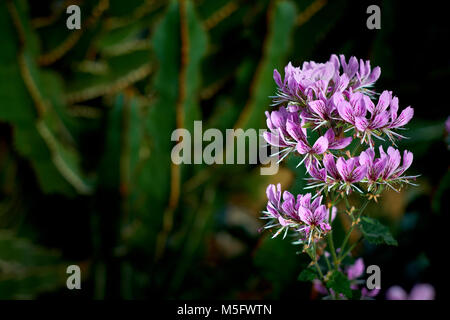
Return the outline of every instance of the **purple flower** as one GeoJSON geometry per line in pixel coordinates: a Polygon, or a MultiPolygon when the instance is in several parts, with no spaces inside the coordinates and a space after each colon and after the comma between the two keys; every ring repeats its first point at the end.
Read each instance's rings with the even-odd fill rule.
{"type": "Polygon", "coordinates": [[[392,147],[388,147],[387,153],[385,153],[382,146],[379,147],[380,157],[375,159],[375,151],[370,148],[360,154],[359,159],[359,164],[367,166],[367,181],[369,185],[368,191],[377,184],[386,184],[394,190],[397,191],[391,184],[391,182],[404,182],[409,184],[413,184],[409,180],[416,178],[418,176],[406,176],[402,174],[411,166],[413,159],[413,154],[405,149],[403,156],[403,163],[400,155],[400,151],[392,147]]]}
{"type": "MultiPolygon", "coordinates": [[[[346,273],[349,280],[353,282],[350,287],[354,290],[358,289],[357,279],[361,277],[364,273],[365,269],[365,265],[363,260],[362,258],[358,258],[354,263],[353,265],[347,267],[346,269],[346,273]]],[[[374,289],[370,290],[365,287],[364,286],[361,290],[361,299],[370,298],[372,298],[378,295],[380,289],[374,289]]]]}
{"type": "Polygon", "coordinates": [[[288,132],[287,127],[287,123],[290,123],[291,126],[294,126],[304,134],[303,129],[301,128],[299,116],[297,112],[292,112],[287,109],[281,106],[278,111],[266,112],[266,118],[267,125],[270,131],[263,132],[263,137],[267,143],[271,145],[282,149],[279,153],[280,161],[284,159],[289,153],[295,150],[296,141],[288,132]]]}
{"type": "Polygon", "coordinates": [[[330,80],[335,79],[336,68],[334,63],[330,61],[323,63],[305,62],[301,68],[292,66],[290,61],[285,68],[285,75],[283,81],[280,74],[275,68],[273,75],[274,80],[278,87],[278,93],[274,100],[274,105],[286,102],[291,102],[298,103],[303,107],[305,107],[309,98],[310,101],[313,96],[318,94],[319,91],[327,93],[330,80]]]}
{"type": "MultiPolygon", "coordinates": [[[[268,229],[280,226],[279,230],[274,234],[273,238],[277,236],[285,229],[285,237],[289,226],[291,223],[283,210],[281,200],[281,196],[282,192],[280,183],[276,185],[271,184],[266,188],[266,193],[268,200],[266,211],[263,211],[264,215],[263,219],[270,219],[271,221],[264,226],[264,229],[268,229]]],[[[285,197],[284,193],[282,197],[285,197]]]]}
{"type": "Polygon", "coordinates": [[[322,136],[317,139],[313,146],[309,145],[308,141],[304,140],[299,140],[297,145],[296,147],[297,151],[301,154],[311,154],[309,155],[318,154],[323,154],[328,148],[328,140],[326,137],[322,136]]]}
{"type": "Polygon", "coordinates": [[[290,192],[286,191],[283,194],[283,199],[282,208],[284,213],[290,218],[295,221],[300,221],[300,218],[298,214],[298,210],[300,205],[300,202],[302,195],[298,195],[296,200],[295,198],[290,192]]]}
{"type": "Polygon", "coordinates": [[[360,92],[353,93],[349,91],[349,102],[341,95],[336,95],[335,100],[340,117],[346,122],[351,124],[362,136],[361,140],[366,142],[372,147],[374,146],[372,137],[383,140],[380,136],[383,131],[393,142],[395,137],[404,138],[403,136],[391,130],[394,129],[399,129],[408,123],[411,119],[413,115],[413,108],[409,107],[403,110],[398,117],[398,97],[392,97],[392,92],[384,91],[381,95],[376,106],[372,101],[369,96],[365,95],[360,92]]]}
{"type": "MultiPolygon", "coordinates": [[[[409,106],[403,110],[399,116],[398,115],[398,99],[397,97],[393,97],[389,103],[390,107],[389,113],[390,115],[390,121],[388,127],[389,129],[398,128],[405,126],[412,118],[414,114],[414,112],[413,108],[409,106]]],[[[387,100],[385,103],[387,104],[387,100]]],[[[380,99],[381,101],[381,96],[380,99]]]]}
{"type": "Polygon", "coordinates": [[[400,166],[401,158],[399,150],[395,149],[392,147],[388,147],[386,155],[381,145],[379,148],[380,154],[380,158],[386,158],[386,165],[380,176],[384,183],[385,183],[394,190],[398,191],[388,183],[392,181],[397,182],[404,182],[410,184],[409,179],[414,179],[418,176],[403,176],[403,174],[411,165],[413,160],[413,156],[412,152],[405,150],[403,154],[403,161],[400,166]]]}
{"type": "Polygon", "coordinates": [[[433,286],[429,284],[416,284],[408,295],[404,289],[399,286],[394,286],[388,289],[386,296],[387,300],[434,300],[435,296],[435,291],[433,286]]]}
{"type": "Polygon", "coordinates": [[[342,157],[339,157],[336,163],[336,167],[339,173],[342,178],[348,185],[352,185],[352,184],[360,181],[366,177],[367,173],[367,165],[360,165],[358,157],[350,158],[346,160],[342,157]]]}
{"type": "Polygon", "coordinates": [[[324,153],[328,148],[328,141],[327,137],[323,136],[318,138],[312,146],[308,142],[306,134],[306,129],[303,128],[301,124],[288,120],[286,125],[286,129],[290,137],[292,137],[296,142],[296,149],[298,153],[305,156],[299,164],[300,165],[306,160],[308,160],[306,164],[310,164],[312,160],[314,155],[319,155],[324,153]]]}
{"type": "Polygon", "coordinates": [[[266,193],[268,200],[267,207],[266,205],[267,211],[273,218],[277,218],[280,216],[281,206],[281,184],[277,184],[277,186],[270,184],[266,189],[266,193]]]}
{"type": "Polygon", "coordinates": [[[342,94],[338,94],[334,96],[334,102],[336,105],[339,116],[345,121],[355,126],[356,126],[357,119],[363,118],[366,116],[367,110],[366,104],[372,103],[371,102],[369,97],[359,92],[354,93],[348,92],[349,98],[348,102],[342,94]]]}
{"type": "Polygon", "coordinates": [[[359,157],[359,161],[361,165],[364,165],[368,167],[367,173],[367,177],[369,185],[369,192],[373,186],[377,181],[380,177],[382,173],[383,173],[388,161],[388,157],[382,157],[374,160],[375,154],[374,149],[368,148],[367,150],[362,152],[359,157]]]}
{"type": "Polygon", "coordinates": [[[327,206],[321,204],[322,198],[321,196],[316,198],[311,202],[311,194],[309,193],[302,197],[298,211],[301,221],[304,222],[306,226],[303,227],[302,230],[311,242],[311,238],[314,231],[318,231],[319,235],[323,232],[325,233],[331,230],[331,227],[328,222],[328,218],[329,212],[326,207],[327,206]]]}
{"type": "Polygon", "coordinates": [[[303,110],[303,117],[315,124],[314,130],[315,130],[328,123],[332,118],[332,114],[335,108],[331,101],[322,96],[323,99],[313,100],[308,103],[308,109],[303,110]]]}
{"type": "Polygon", "coordinates": [[[348,65],[344,55],[340,55],[340,61],[345,75],[347,75],[351,82],[351,88],[355,90],[373,85],[378,79],[381,73],[381,69],[379,67],[375,67],[372,71],[369,60],[365,61],[364,62],[361,58],[358,66],[358,60],[352,56],[349,60],[348,65]]]}
{"type": "MultiPolygon", "coordinates": [[[[311,176],[313,181],[317,181],[322,184],[326,183],[327,181],[327,173],[326,168],[321,168],[321,170],[318,166],[318,161],[314,158],[306,161],[312,161],[312,163],[307,163],[306,166],[307,167],[307,171],[310,175],[311,176]]],[[[317,186],[319,185],[315,185],[313,186],[317,186]]]]}
{"type": "Polygon", "coordinates": [[[324,177],[325,174],[322,169],[318,169],[316,165],[311,166],[311,169],[307,171],[313,178],[313,180],[317,180],[324,183],[312,185],[308,188],[326,184],[329,186],[328,190],[334,186],[340,184],[339,189],[345,188],[347,195],[353,187],[360,192],[363,192],[355,186],[355,183],[360,182],[366,177],[368,170],[368,165],[359,163],[359,158],[357,157],[346,159],[339,157],[336,163],[333,154],[328,153],[323,156],[323,165],[327,173],[327,177],[324,177]]]}
{"type": "MultiPolygon", "coordinates": [[[[273,237],[277,236],[284,230],[284,238],[289,228],[295,229],[296,231],[301,232],[311,241],[313,234],[318,234],[317,237],[331,229],[331,227],[328,221],[330,212],[321,203],[323,197],[318,197],[313,200],[310,192],[304,195],[299,195],[295,198],[290,192],[286,191],[282,192],[280,183],[277,186],[270,184],[266,190],[268,201],[263,219],[270,219],[269,223],[264,226],[265,229],[277,227],[279,228],[275,233],[273,237]]],[[[331,213],[332,221],[336,214],[336,208],[333,207],[331,213]]]]}
{"type": "Polygon", "coordinates": [[[362,258],[358,258],[353,265],[347,267],[346,269],[346,273],[348,277],[349,280],[354,280],[362,276],[365,269],[364,263],[362,258]]]}
{"type": "Polygon", "coordinates": [[[289,121],[300,124],[299,115],[295,112],[289,112],[285,107],[280,107],[279,111],[266,112],[266,116],[267,118],[266,122],[270,132],[265,132],[263,135],[264,139],[270,144],[279,147],[291,147],[293,143],[292,139],[290,139],[289,135],[286,129],[287,122],[289,121]]]}
{"type": "Polygon", "coordinates": [[[325,153],[323,160],[323,164],[327,171],[331,179],[334,183],[338,182],[342,180],[342,178],[336,166],[336,165],[333,154],[328,153],[326,155],[325,153]]]}

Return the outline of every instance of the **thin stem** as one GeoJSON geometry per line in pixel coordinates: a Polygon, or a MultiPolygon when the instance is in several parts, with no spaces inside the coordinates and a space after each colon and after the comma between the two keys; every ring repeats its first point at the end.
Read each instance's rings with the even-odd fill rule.
{"type": "Polygon", "coordinates": [[[347,210],[350,210],[351,207],[347,197],[344,197],[344,198],[346,205],[347,210]]]}
{"type": "MultiPolygon", "coordinates": [[[[322,284],[326,289],[330,295],[331,296],[334,298],[334,296],[330,290],[326,285],[325,277],[324,277],[323,273],[318,264],[317,259],[317,253],[316,248],[314,243],[312,247],[314,254],[313,256],[310,252],[307,252],[316,268],[318,273],[320,277],[320,282],[321,280],[322,284]]],[[[329,265],[329,262],[328,263],[329,265]]]]}
{"type": "MultiPolygon", "coordinates": [[[[358,215],[356,219],[352,221],[352,224],[344,239],[340,248],[339,260],[343,257],[345,257],[344,253],[345,249],[345,245],[346,246],[351,234],[353,231],[355,227],[359,222],[359,220],[362,214],[370,200],[367,199],[364,203],[359,211],[358,215]]],[[[348,252],[349,251],[345,252],[348,253],[348,252]]]]}
{"type": "Polygon", "coordinates": [[[362,238],[359,239],[359,240],[355,242],[344,252],[343,251],[342,257],[348,256],[346,255],[351,252],[354,248],[359,243],[362,238]]]}
{"type": "Polygon", "coordinates": [[[314,260],[314,264],[319,274],[322,281],[325,282],[323,273],[322,272],[316,260],[314,260]]]}
{"type": "Polygon", "coordinates": [[[337,270],[338,266],[338,259],[336,255],[334,243],[332,233],[332,231],[330,231],[327,238],[328,244],[330,248],[331,253],[333,260],[333,262],[335,270],[337,270]]]}
{"type": "MultiPolygon", "coordinates": [[[[338,260],[336,255],[334,243],[332,230],[330,230],[328,234],[327,239],[328,245],[330,249],[335,270],[337,270],[338,266],[338,260]]],[[[328,220],[331,226],[332,220],[332,207],[340,200],[339,195],[340,194],[334,194],[334,193],[329,197],[332,199],[331,206],[329,209],[329,213],[328,220]]],[[[329,264],[328,258],[327,260],[328,264],[329,264]]],[[[331,265],[330,267],[329,265],[330,269],[331,271],[331,265]]]]}
{"type": "Polygon", "coordinates": [[[329,272],[330,271],[332,270],[332,267],[328,258],[325,253],[323,255],[325,259],[329,272]]]}

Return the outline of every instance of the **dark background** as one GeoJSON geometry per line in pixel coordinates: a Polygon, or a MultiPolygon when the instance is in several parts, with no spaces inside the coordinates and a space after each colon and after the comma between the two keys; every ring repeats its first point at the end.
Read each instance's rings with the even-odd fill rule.
{"type": "MultiPolygon", "coordinates": [[[[449,39],[448,14],[441,1],[416,2],[396,1],[247,1],[243,0],[157,1],[131,0],[89,1],[1,1],[0,5],[0,30],[3,46],[0,56],[0,299],[54,298],[193,299],[303,299],[318,298],[309,284],[296,281],[307,261],[288,240],[270,239],[270,233],[258,233],[260,212],[264,208],[266,184],[282,182],[283,188],[302,193],[304,171],[295,168],[298,159],[289,159],[275,176],[260,176],[257,165],[182,165],[179,179],[175,179],[170,162],[171,137],[181,113],[184,127],[190,128],[194,120],[203,120],[203,128],[265,128],[265,112],[276,89],[271,76],[274,68],[282,71],[290,60],[296,67],[306,61],[326,62],[333,53],[371,60],[371,66],[380,66],[382,71],[375,90],[391,90],[400,100],[400,109],[412,105],[415,115],[399,148],[415,152],[410,174],[420,174],[419,187],[409,187],[398,193],[385,191],[380,204],[366,209],[389,226],[400,245],[374,247],[363,241],[353,252],[364,257],[366,265],[377,264],[382,268],[382,291],[377,299],[384,299],[385,289],[397,284],[409,291],[415,283],[432,283],[439,297],[446,290],[443,286],[448,207],[449,157],[444,123],[449,114],[447,94],[450,65],[446,44],[449,39]],[[79,264],[83,274],[82,291],[70,291],[65,288],[65,268],[70,264],[79,264]],[[82,16],[82,31],[69,31],[65,26],[65,8],[72,3],[80,5],[82,16]],[[366,7],[377,3],[381,9],[381,30],[366,29],[366,7]],[[52,138],[42,132],[41,123],[50,131],[52,138]],[[48,111],[39,111],[43,104],[48,111]]],[[[341,218],[336,223],[338,240],[347,221],[341,218]]]]}

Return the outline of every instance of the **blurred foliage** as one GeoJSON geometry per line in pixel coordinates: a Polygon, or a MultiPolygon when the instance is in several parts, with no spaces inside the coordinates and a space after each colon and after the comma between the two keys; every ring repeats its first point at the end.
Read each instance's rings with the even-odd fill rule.
{"type": "MultiPolygon", "coordinates": [[[[265,185],[277,182],[297,193],[302,192],[304,171],[295,168],[299,160],[292,157],[276,176],[260,176],[257,165],[172,165],[170,159],[172,131],[178,128],[192,129],[194,120],[203,120],[203,128],[265,128],[264,116],[275,88],[272,78],[273,68],[281,70],[289,60],[297,65],[306,60],[324,61],[334,52],[370,59],[383,70],[378,88],[394,90],[403,106],[414,105],[417,116],[408,128],[409,139],[399,145],[415,152],[414,173],[421,173],[420,187],[386,197],[387,202],[370,210],[388,224],[399,240],[399,248],[376,249],[366,242],[354,249],[366,253],[367,262],[382,264],[382,271],[403,264],[409,279],[399,274],[384,277],[386,285],[400,282],[436,281],[432,267],[439,264],[438,246],[425,246],[417,237],[429,238],[433,222],[449,212],[446,200],[449,188],[448,155],[444,141],[444,121],[449,111],[444,102],[423,91],[443,89],[450,74],[450,66],[445,52],[427,51],[448,37],[448,28],[438,19],[433,19],[428,27],[398,23],[416,19],[418,9],[382,1],[382,30],[370,31],[365,28],[367,2],[312,0],[206,0],[176,1],[141,0],[43,1],[8,0],[0,2],[0,32],[3,42],[0,58],[0,298],[30,298],[57,295],[91,298],[253,298],[310,297],[310,284],[296,281],[300,270],[306,266],[306,261],[288,241],[270,240],[270,234],[258,234],[260,210],[265,206],[265,185]],[[83,266],[83,288],[80,293],[64,289],[68,260],[83,266]],[[66,7],[73,2],[81,6],[83,28],[71,31],[66,28],[66,7]],[[416,36],[425,42],[411,50],[416,36]]],[[[336,224],[341,231],[349,223],[344,219],[336,224]]],[[[421,14],[427,18],[432,9],[424,8],[421,14]]],[[[341,280],[337,274],[335,283],[338,288],[341,280]]]]}

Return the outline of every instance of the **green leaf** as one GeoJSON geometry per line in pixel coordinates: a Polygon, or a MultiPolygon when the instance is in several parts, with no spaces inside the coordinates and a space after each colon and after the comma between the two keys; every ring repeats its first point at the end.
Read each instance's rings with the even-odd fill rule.
{"type": "Polygon", "coordinates": [[[300,281],[308,282],[318,278],[319,276],[317,272],[311,267],[305,269],[299,274],[298,279],[300,281]]]}
{"type": "Polygon", "coordinates": [[[336,293],[340,293],[344,294],[347,298],[352,298],[352,291],[350,287],[350,282],[349,280],[342,272],[338,271],[333,271],[333,272],[326,283],[327,287],[334,290],[336,293]]]}
{"type": "Polygon", "coordinates": [[[120,93],[115,99],[114,106],[109,110],[107,118],[107,123],[105,139],[105,150],[99,166],[99,186],[109,189],[118,190],[120,182],[120,164],[121,142],[122,123],[124,100],[124,96],[120,93]]]}
{"type": "Polygon", "coordinates": [[[21,27],[14,27],[11,15],[3,2],[0,6],[0,19],[4,27],[6,31],[6,40],[9,44],[0,54],[0,63],[9,67],[0,69],[0,76],[8,80],[9,85],[1,85],[0,90],[0,100],[8,102],[8,107],[0,108],[0,119],[8,122],[14,127],[14,144],[20,155],[27,158],[33,167],[43,192],[48,193],[60,193],[73,196],[74,191],[85,194],[91,192],[91,186],[82,175],[77,151],[71,145],[67,144],[72,138],[63,121],[62,116],[56,110],[63,112],[61,99],[63,89],[59,79],[52,73],[42,71],[35,62],[39,50],[36,35],[29,24],[27,3],[23,1],[11,2],[11,11],[17,10],[18,18],[14,21],[21,27]],[[23,48],[18,44],[16,38],[20,29],[23,34],[24,40],[23,48]],[[37,110],[45,108],[45,113],[42,109],[39,114],[37,110]]]}
{"type": "Polygon", "coordinates": [[[51,291],[64,286],[67,278],[66,269],[69,263],[64,263],[61,259],[61,253],[41,247],[34,244],[27,239],[19,238],[10,232],[0,231],[0,250],[1,254],[0,265],[0,299],[30,299],[43,292],[51,291]]]}
{"type": "Polygon", "coordinates": [[[371,243],[376,244],[382,244],[384,243],[390,245],[397,246],[398,242],[394,239],[388,228],[382,224],[377,220],[367,217],[363,217],[361,221],[361,230],[366,240],[371,243]]]}
{"type": "Polygon", "coordinates": [[[264,112],[270,103],[269,96],[272,96],[275,91],[275,84],[273,80],[273,70],[284,64],[291,42],[291,36],[295,23],[296,7],[291,1],[280,1],[276,3],[272,13],[270,29],[265,42],[263,57],[258,67],[253,83],[254,88],[249,102],[238,121],[238,125],[243,129],[252,128],[264,128],[264,112]]]}

